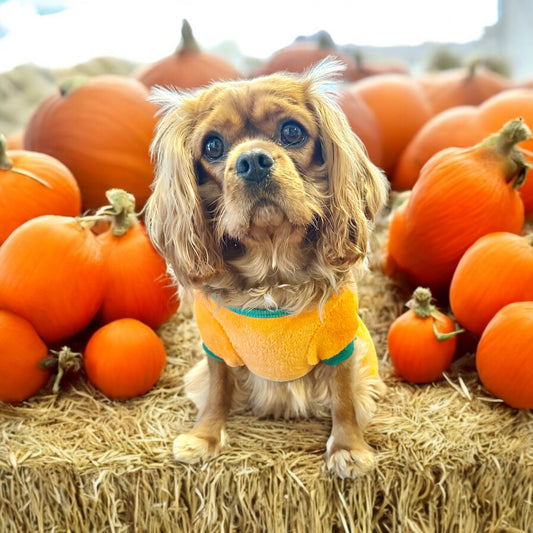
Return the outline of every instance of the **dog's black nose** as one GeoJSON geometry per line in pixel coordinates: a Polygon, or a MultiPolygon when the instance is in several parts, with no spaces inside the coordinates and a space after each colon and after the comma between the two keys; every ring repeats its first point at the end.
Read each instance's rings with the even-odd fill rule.
{"type": "Polygon", "coordinates": [[[274,161],[271,154],[266,150],[259,148],[252,148],[241,153],[236,162],[236,170],[239,176],[247,181],[259,183],[269,177],[274,161]]]}

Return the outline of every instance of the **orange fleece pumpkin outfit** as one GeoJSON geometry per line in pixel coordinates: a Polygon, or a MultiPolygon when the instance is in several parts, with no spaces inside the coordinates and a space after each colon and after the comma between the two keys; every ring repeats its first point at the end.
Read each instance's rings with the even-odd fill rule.
{"type": "Polygon", "coordinates": [[[214,300],[199,293],[195,296],[194,307],[196,319],[202,339],[204,348],[208,355],[223,360],[230,366],[235,367],[245,365],[251,372],[265,379],[276,381],[288,381],[297,379],[305,375],[320,362],[335,366],[353,355],[355,338],[367,342],[368,349],[361,362],[368,367],[370,375],[378,375],[378,365],[374,344],[367,329],[358,316],[358,301],[356,292],[347,289],[328,300],[321,317],[317,308],[293,315],[283,310],[226,308],[218,305],[214,300]]]}

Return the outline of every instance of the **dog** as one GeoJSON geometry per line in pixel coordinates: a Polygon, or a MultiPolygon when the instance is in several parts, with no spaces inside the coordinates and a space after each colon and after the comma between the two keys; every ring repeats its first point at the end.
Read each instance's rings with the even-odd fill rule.
{"type": "Polygon", "coordinates": [[[377,372],[373,343],[357,314],[356,278],[366,268],[370,233],[388,192],[384,174],[371,163],[337,103],[337,82],[343,66],[328,58],[301,75],[282,73],[254,79],[213,83],[192,93],[166,88],[155,88],[150,99],[160,105],[160,116],[151,149],[156,173],[145,213],[146,228],[154,245],[166,260],[181,290],[194,295],[194,310],[207,356],[186,375],[186,390],[198,407],[198,418],[193,430],[176,438],[173,449],[176,460],[192,464],[215,456],[227,443],[225,423],[232,408],[249,405],[258,416],[299,417],[313,415],[317,406],[329,406],[333,425],[326,447],[326,466],[341,477],[359,476],[373,465],[375,453],[364,439],[363,432],[385,387],[377,372]]]}

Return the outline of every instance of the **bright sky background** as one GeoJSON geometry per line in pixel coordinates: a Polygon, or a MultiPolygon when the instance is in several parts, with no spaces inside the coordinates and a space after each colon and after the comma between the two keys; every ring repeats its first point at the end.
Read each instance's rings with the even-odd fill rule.
{"type": "Polygon", "coordinates": [[[299,35],[310,35],[322,29],[327,30],[338,44],[381,45],[417,44],[425,41],[444,42],[466,42],[481,37],[484,27],[494,24],[497,19],[497,0],[269,0],[258,2],[247,0],[0,0],[0,25],[7,33],[0,41],[0,73],[22,63],[30,62],[47,67],[67,67],[100,55],[112,55],[141,62],[153,61],[171,53],[178,44],[182,18],[187,18],[201,47],[207,50],[226,40],[235,40],[244,55],[261,58],[268,57],[272,52],[289,44],[299,35]],[[36,3],[46,6],[65,5],[70,9],[39,17],[35,8],[36,3]]]}

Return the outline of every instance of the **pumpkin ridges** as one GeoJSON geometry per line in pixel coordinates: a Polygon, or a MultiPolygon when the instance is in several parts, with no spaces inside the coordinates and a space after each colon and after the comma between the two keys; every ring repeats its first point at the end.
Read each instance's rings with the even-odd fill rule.
{"type": "Polygon", "coordinates": [[[149,148],[156,121],[157,106],[147,100],[149,92],[139,81],[117,75],[102,75],[89,79],[86,83],[62,96],[58,93],[51,96],[42,103],[33,114],[26,128],[25,147],[50,154],[61,161],[72,171],[81,189],[84,209],[100,207],[105,201],[105,191],[113,186],[125,187],[134,193],[140,205],[144,204],[150,193],[150,185],[153,179],[153,167],[150,159],[149,148]]]}
{"type": "Polygon", "coordinates": [[[436,295],[440,296],[448,290],[455,268],[462,255],[473,242],[486,233],[498,231],[520,232],[524,223],[524,208],[518,192],[513,188],[514,176],[518,176],[523,169],[513,161],[508,169],[509,157],[498,154],[484,143],[470,148],[450,148],[437,153],[425,164],[399,220],[394,220],[397,215],[393,212],[391,226],[395,226],[395,235],[389,235],[387,251],[392,257],[386,261],[394,266],[397,272],[404,271],[415,285],[428,285],[436,295]],[[395,236],[400,240],[394,241],[395,236]]]}

